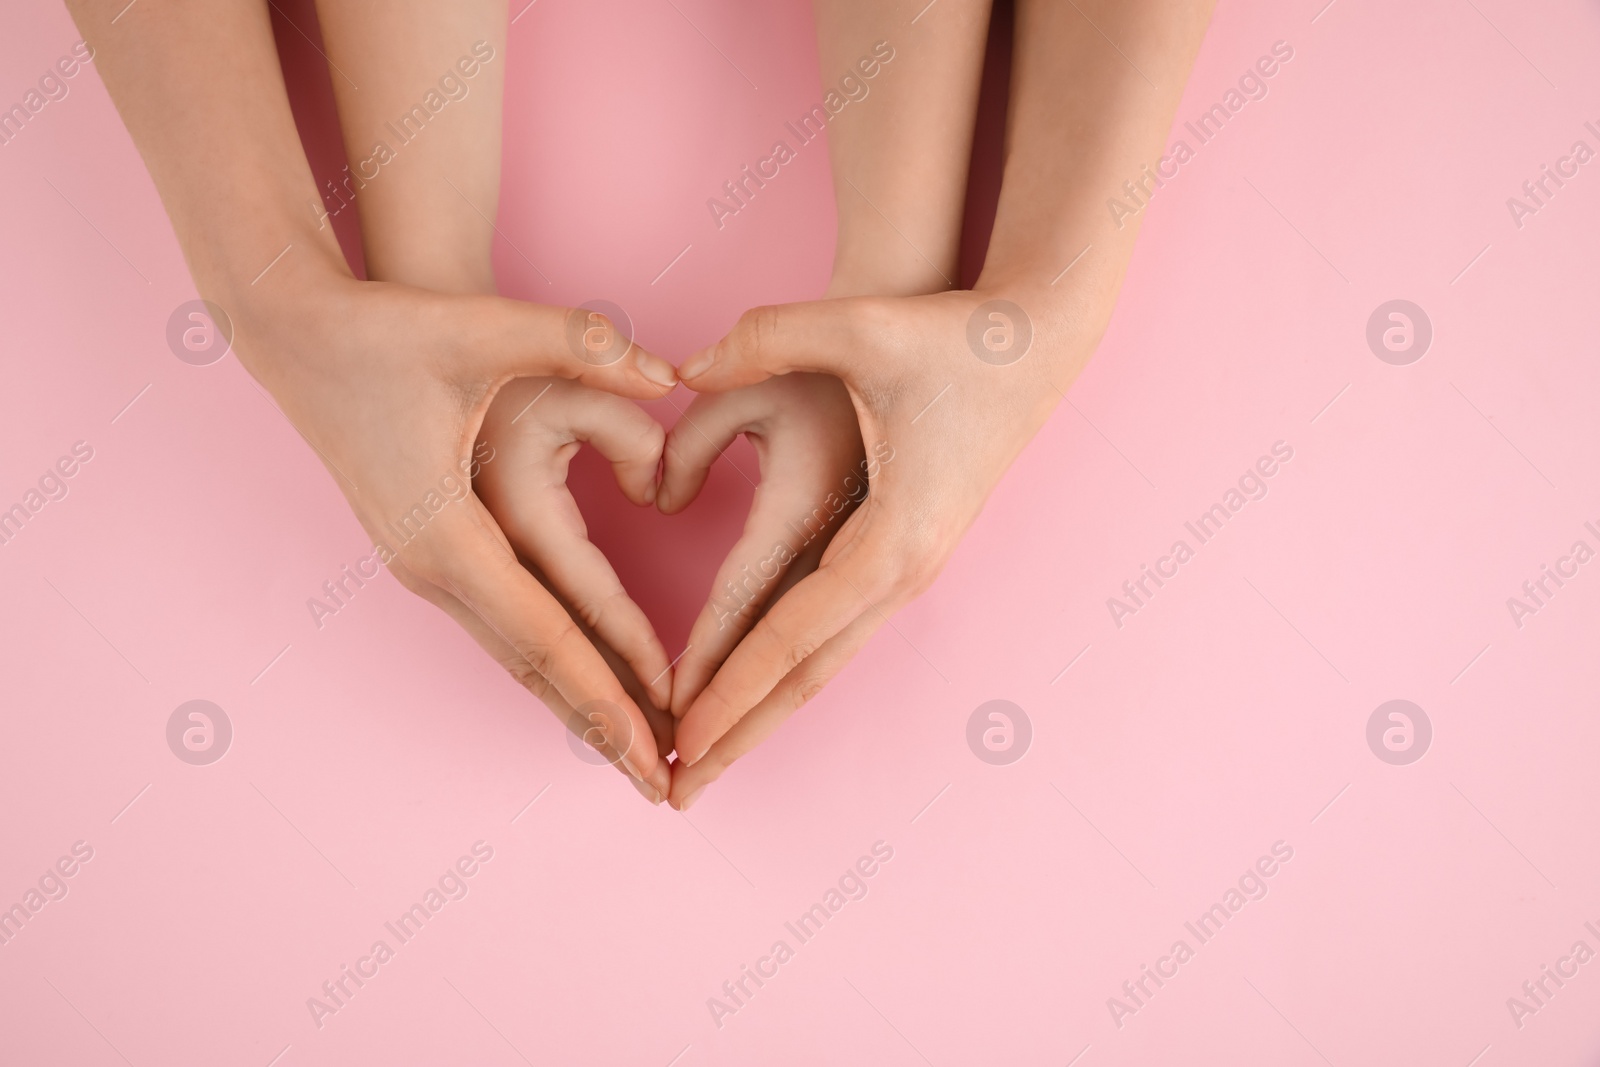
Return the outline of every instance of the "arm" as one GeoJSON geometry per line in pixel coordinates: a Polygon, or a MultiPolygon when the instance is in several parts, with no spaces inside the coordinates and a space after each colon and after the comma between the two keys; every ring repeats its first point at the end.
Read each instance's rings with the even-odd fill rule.
{"type": "MultiPolygon", "coordinates": [[[[407,8],[403,16],[365,0],[319,0],[319,16],[330,61],[347,76],[333,79],[346,153],[357,175],[376,174],[349,192],[359,213],[368,276],[442,292],[495,293],[491,255],[500,181],[506,14],[504,0],[468,0],[407,8]],[[377,146],[395,144],[406,136],[389,163],[367,165],[377,146]],[[431,116],[411,110],[430,99],[440,109],[431,116]]],[[[567,463],[582,441],[591,444],[612,462],[623,490],[636,504],[649,505],[653,496],[664,431],[644,410],[620,396],[553,378],[519,377],[502,388],[487,412],[479,440],[497,457],[475,479],[476,491],[526,566],[561,600],[621,679],[652,727],[658,754],[671,751],[671,718],[657,710],[667,706],[671,685],[669,659],[642,610],[629,598],[605,556],[588,540],[582,518],[566,484],[567,463]]],[[[602,721],[579,717],[559,693],[547,692],[543,699],[574,731],[590,739],[602,721]]]]}
{"type": "Polygon", "coordinates": [[[475,295],[443,295],[387,283],[354,281],[316,207],[320,201],[291,117],[264,3],[134,6],[112,25],[122,5],[113,0],[69,0],[78,28],[96,49],[98,68],[155,181],[201,294],[225,308],[235,323],[234,351],[322,458],[397,580],[454,615],[519,681],[539,694],[553,688],[573,706],[600,699],[621,708],[632,731],[623,762],[639,777],[666,786],[666,773],[636,706],[567,613],[517,562],[502,532],[462,480],[484,457],[472,450],[485,411],[499,387],[517,375],[555,375],[638,397],[662,396],[675,379],[670,365],[642,352],[604,368],[588,365],[565,349],[565,311],[475,295]],[[196,146],[204,146],[204,166],[195,166],[196,146]]]}
{"type": "MultiPolygon", "coordinates": [[[[1210,0],[1019,0],[1004,182],[988,257],[976,289],[894,299],[858,298],[753,310],[724,341],[688,359],[679,373],[696,390],[721,391],[797,370],[837,374],[849,388],[869,456],[881,457],[866,501],[831,543],[819,569],[778,602],[737,648],[679,723],[678,747],[687,769],[675,771],[673,801],[689,800],[835,675],[887,616],[929,587],[1011,462],[1038,430],[1091,354],[1109,320],[1132,249],[1136,225],[1117,231],[1106,218],[1104,202],[1157,157],[1209,17],[1210,0]],[[1090,242],[1095,248],[1068,274],[1060,272],[1090,242]]],[[[878,138],[862,138],[864,154],[892,137],[900,114],[862,112],[885,123],[878,138]]],[[[884,152],[877,166],[916,168],[917,154],[884,152]]],[[[835,169],[849,172],[851,161],[835,156],[835,169]]]]}
{"type": "MultiPolygon", "coordinates": [[[[949,288],[956,277],[967,170],[990,0],[947,0],[915,26],[906,27],[907,14],[849,0],[818,0],[816,11],[823,88],[851,101],[827,125],[839,221],[834,265],[825,296],[932,294],[949,288]]],[[[730,392],[702,394],[668,435],[659,507],[670,515],[689,505],[702,487],[710,466],[740,433],[750,437],[762,474],[741,536],[717,572],[709,600],[694,624],[673,685],[672,710],[681,717],[766,609],[814,569],[867,490],[865,471],[870,467],[848,391],[838,378],[824,374],[790,374],[730,392]]]]}

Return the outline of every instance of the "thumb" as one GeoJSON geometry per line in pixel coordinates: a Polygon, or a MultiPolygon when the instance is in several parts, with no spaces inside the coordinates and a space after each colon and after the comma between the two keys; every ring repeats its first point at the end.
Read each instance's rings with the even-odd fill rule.
{"type": "Polygon", "coordinates": [[[463,329],[466,364],[476,376],[500,379],[511,377],[559,377],[635,399],[658,399],[670,392],[679,379],[673,365],[632,341],[627,328],[599,310],[540,305],[507,298],[483,296],[466,300],[467,326],[463,329]]]}
{"type": "Polygon", "coordinates": [[[873,305],[869,300],[857,298],[806,302],[759,307],[745,312],[732,330],[719,342],[692,355],[678,372],[682,381],[697,391],[724,391],[757,383],[775,376],[801,371],[831,374],[850,383],[860,362],[853,358],[870,331],[866,327],[873,305]]]}

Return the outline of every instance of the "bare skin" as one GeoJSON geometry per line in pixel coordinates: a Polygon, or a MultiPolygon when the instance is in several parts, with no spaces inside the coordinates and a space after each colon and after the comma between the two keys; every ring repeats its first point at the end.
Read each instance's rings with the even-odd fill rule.
{"type": "MultiPolygon", "coordinates": [[[[1162,154],[1163,141],[1210,16],[1211,0],[1018,0],[1004,180],[984,271],[972,291],[843,298],[752,310],[724,340],[686,360],[679,374],[695,390],[719,394],[794,372],[835,374],[847,387],[867,449],[891,447],[895,458],[872,478],[870,494],[829,545],[819,567],[767,610],[679,720],[671,802],[681,808],[830,680],[889,616],[930,586],[1008,467],[1046,420],[1096,347],[1112,313],[1137,233],[1137,218],[1119,229],[1108,221],[1105,201],[1162,154]],[[969,326],[976,321],[980,346],[969,345],[969,326]],[[1024,322],[1032,341],[1017,355],[1024,322]],[[995,312],[994,299],[1022,309],[995,312]]],[[[921,152],[887,150],[898,132],[937,126],[934,71],[924,85],[891,108],[861,108],[857,137],[829,137],[836,175],[892,172],[871,204],[888,220],[922,217],[899,197],[946,180],[915,177],[926,165],[921,152]]],[[[873,2],[817,9],[823,49],[851,18],[891,17],[891,3],[873,2]]],[[[841,237],[841,252],[874,244],[841,237]]],[[[841,226],[847,225],[845,196],[841,191],[841,226]]]]}
{"type": "MultiPolygon", "coordinates": [[[[421,528],[382,555],[401,582],[449,612],[521,682],[564,714],[599,703],[615,710],[591,738],[643,783],[641,792],[681,807],[834,676],[888,615],[930,584],[998,481],[1092,353],[1113,309],[1139,222],[1108,229],[1103,202],[1156,157],[1209,16],[1209,0],[1019,0],[1005,179],[987,263],[971,293],[952,289],[987,3],[951,0],[909,29],[887,1],[818,4],[825,82],[877,40],[906,40],[893,79],[876,83],[877,101],[842,116],[829,133],[840,206],[839,254],[825,300],[751,311],[726,339],[687,361],[682,377],[704,394],[667,444],[658,506],[675,511],[693,498],[717,449],[687,442],[691,431],[713,443],[751,432],[770,482],[723,573],[746,571],[742,556],[869,455],[867,502],[767,577],[731,621],[708,602],[716,630],[668,685],[680,760],[668,780],[665,739],[639,708],[662,703],[664,672],[636,684],[665,654],[625,611],[591,610],[610,567],[581,561],[582,529],[557,501],[510,518],[512,538],[476,497],[418,513],[440,478],[471,467],[486,495],[496,495],[471,457],[492,401],[512,379],[538,379],[563,401],[536,425],[557,432],[503,470],[538,468],[543,490],[555,490],[580,431],[612,441],[620,477],[645,501],[649,443],[616,444],[630,416],[586,397],[591,388],[643,399],[663,395],[676,380],[671,366],[632,345],[618,362],[600,364],[570,346],[571,312],[494,298],[485,222],[497,194],[499,84],[493,90],[493,162],[480,150],[444,198],[432,176],[484,145],[482,124],[408,146],[408,162],[363,191],[364,244],[376,281],[354,281],[313,205],[318,199],[287,106],[264,4],[207,11],[132,9],[113,27],[115,0],[68,2],[162,195],[201,293],[233,314],[235,351],[325,461],[373,539],[383,543],[397,516],[422,515],[421,528]],[[197,142],[216,156],[204,173],[187,164],[197,142]]],[[[478,1],[383,24],[361,14],[359,2],[324,1],[332,57],[360,69],[377,100],[407,105],[417,88],[408,78],[453,59],[448,35],[484,24],[503,40],[504,7],[478,1]],[[368,70],[386,54],[381,37],[405,58],[368,70]]],[[[353,139],[382,110],[339,88],[353,139]]],[[[503,519],[523,502],[515,490],[497,501],[503,519]]]]}
{"type": "MultiPolygon", "coordinates": [[[[329,60],[342,75],[332,79],[348,159],[370,158],[375,144],[396,142],[395,120],[435,89],[449,103],[396,150],[396,157],[355,193],[368,276],[447,293],[495,293],[491,255],[499,189],[506,5],[498,0],[467,0],[445,5],[408,0],[378,7],[365,0],[319,0],[319,16],[329,60]]],[[[480,429],[480,444],[495,460],[482,465],[473,487],[522,561],[568,609],[613,669],[649,723],[659,756],[671,752],[671,662],[643,611],[628,597],[607,559],[587,538],[585,524],[565,483],[569,462],[585,442],[609,459],[626,497],[643,507],[654,503],[665,432],[656,421],[628,399],[557,377],[518,377],[497,392],[480,429]]],[[[543,699],[576,732],[616,760],[608,732],[615,711],[600,704],[575,709],[557,693],[547,692],[543,699]]],[[[664,797],[655,784],[636,782],[641,794],[656,804],[664,797]]],[[[585,318],[578,338],[595,329],[585,318]]]]}
{"type": "MultiPolygon", "coordinates": [[[[988,0],[946,0],[937,14],[906,30],[904,13],[848,0],[818,0],[819,60],[825,87],[848,75],[868,91],[863,99],[845,108],[828,126],[839,220],[834,268],[824,297],[921,295],[950,289],[956,276],[967,173],[989,15],[988,0]]],[[[763,476],[742,536],[723,564],[677,668],[671,710],[682,717],[751,626],[782,593],[811,572],[866,490],[852,491],[856,478],[883,458],[868,459],[846,387],[833,375],[793,374],[728,392],[699,395],[668,437],[660,510],[672,514],[691,502],[716,454],[738,433],[748,433],[757,448],[763,476]]]]}
{"type": "Polygon", "coordinates": [[[329,228],[311,206],[320,202],[289,108],[265,3],[126,6],[116,0],[69,0],[69,11],[96,54],[96,65],[158,188],[201,295],[225,308],[234,323],[234,352],[321,457],[398,581],[449,613],[529,691],[576,708],[598,701],[619,709],[597,739],[619,751],[619,764],[663,795],[670,777],[646,718],[603,656],[563,606],[522,564],[492,513],[471,493],[434,511],[427,496],[446,478],[470,471],[478,432],[495,394],[514,377],[552,377],[639,399],[662,397],[677,381],[671,365],[635,346],[623,359],[602,366],[587,362],[568,346],[569,311],[491,296],[353,279],[329,228]],[[397,539],[389,525],[421,505],[415,535],[397,539]],[[207,145],[206,166],[194,166],[195,145],[207,145]]]}

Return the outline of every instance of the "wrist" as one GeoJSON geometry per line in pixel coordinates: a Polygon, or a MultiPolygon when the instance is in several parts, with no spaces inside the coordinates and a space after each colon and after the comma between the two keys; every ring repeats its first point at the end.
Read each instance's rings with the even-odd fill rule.
{"type": "Polygon", "coordinates": [[[952,287],[928,264],[919,261],[921,270],[909,265],[858,262],[837,257],[823,299],[845,298],[862,296],[905,297],[925,295],[946,291],[952,287]]]}
{"type": "Polygon", "coordinates": [[[444,293],[496,295],[497,285],[488,249],[452,253],[448,247],[405,249],[390,247],[378,249],[369,245],[365,248],[367,277],[371,280],[393,282],[444,293]]]}
{"type": "Polygon", "coordinates": [[[354,277],[330,229],[311,225],[300,226],[261,227],[247,242],[235,242],[231,248],[208,246],[197,251],[185,248],[198,295],[220,306],[238,324],[291,315],[306,299],[354,277]]]}

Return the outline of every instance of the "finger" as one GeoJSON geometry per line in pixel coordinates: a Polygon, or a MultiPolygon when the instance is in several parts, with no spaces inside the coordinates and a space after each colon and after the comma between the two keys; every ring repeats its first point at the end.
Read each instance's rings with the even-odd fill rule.
{"type": "Polygon", "coordinates": [[[605,315],[580,308],[572,309],[534,304],[497,296],[451,297],[460,303],[462,345],[452,355],[451,373],[475,380],[485,378],[501,380],[522,376],[550,376],[566,378],[624,396],[655,400],[669,393],[679,380],[673,365],[636,344],[605,315]]]}
{"type": "Polygon", "coordinates": [[[697,799],[706,786],[721,776],[732,763],[763,742],[791,715],[829,683],[859,651],[884,622],[877,614],[870,612],[862,615],[795,668],[781,683],[713,745],[703,758],[691,765],[674,764],[669,802],[679,811],[687,810],[697,799]]]}
{"type": "Polygon", "coordinates": [[[707,602],[693,624],[685,649],[674,668],[670,707],[672,715],[681,718],[741,640],[759,620],[766,606],[780,599],[789,588],[816,570],[827,544],[825,537],[800,544],[799,554],[786,557],[773,551],[773,545],[785,543],[761,532],[751,533],[751,527],[766,523],[753,512],[744,534],[720,567],[707,602]],[[776,569],[776,575],[769,581],[758,580],[776,569]],[[742,605],[740,597],[750,596],[742,605]]]}
{"type": "Polygon", "coordinates": [[[694,622],[686,648],[675,669],[671,705],[674,716],[683,716],[730,654],[758,622],[767,606],[777,600],[794,582],[815,571],[824,549],[847,528],[858,529],[861,523],[850,524],[851,511],[857,500],[829,490],[827,470],[796,465],[794,470],[765,473],[740,538],[718,569],[707,601],[694,622]]]}
{"type": "Polygon", "coordinates": [[[515,478],[483,487],[484,503],[505,522],[519,554],[542,572],[548,585],[560,596],[572,614],[615,650],[644,684],[655,707],[666,708],[670,702],[672,681],[669,657],[643,610],[632,600],[605,554],[587,538],[583,520],[560,475],[551,473],[542,484],[521,485],[515,478]]]}
{"type": "Polygon", "coordinates": [[[662,477],[656,500],[656,507],[668,516],[680,512],[697,497],[713,465],[739,435],[751,429],[770,411],[771,403],[751,389],[696,397],[666,436],[663,452],[662,477]]]}
{"type": "Polygon", "coordinates": [[[568,610],[621,655],[650,691],[649,702],[665,709],[671,692],[670,662],[648,618],[627,594],[606,556],[587,539],[585,523],[566,485],[567,465],[579,441],[588,440],[611,461],[625,492],[642,505],[652,500],[665,432],[660,424],[630,400],[558,379],[517,379],[503,390],[511,402],[491,409],[486,428],[512,458],[475,484],[482,500],[502,524],[522,557],[535,565],[540,578],[562,598],[568,610]],[[517,435],[535,435],[536,441],[517,440],[517,435]],[[538,413],[517,425],[538,404],[538,413]]]}
{"type": "MultiPolygon", "coordinates": [[[[495,630],[463,602],[439,587],[407,573],[403,565],[397,562],[390,567],[403,585],[447,613],[494,658],[503,664],[516,662],[517,652],[507,644],[495,630]]],[[[620,764],[621,757],[603,736],[592,730],[593,722],[580,714],[543,678],[532,680],[528,687],[572,733],[584,741],[598,741],[597,748],[636,790],[653,804],[659,804],[666,796],[653,785],[636,778],[620,764]]]]}
{"type": "Polygon", "coordinates": [[[675,736],[679,758],[690,766],[801,662],[866,612],[886,616],[893,606],[879,603],[893,590],[893,559],[882,540],[863,524],[862,533],[773,604],[735,649],[679,721],[675,736]]]}
{"type": "Polygon", "coordinates": [[[687,358],[678,374],[681,380],[695,390],[720,392],[759,382],[775,375],[807,371],[833,374],[847,382],[855,381],[861,368],[857,358],[864,336],[878,343],[894,339],[885,335],[887,322],[875,324],[875,302],[859,298],[758,307],[746,312],[725,338],[687,358]]]}
{"type": "MultiPolygon", "coordinates": [[[[688,642],[674,669],[670,709],[680,716],[752,623],[765,595],[755,597],[743,587],[734,588],[742,565],[759,565],[761,549],[772,523],[767,515],[757,516],[765,501],[773,496],[770,479],[764,472],[741,537],[725,558],[713,580],[709,598],[692,627],[688,642]],[[691,680],[684,686],[686,669],[691,680]]],[[[696,397],[667,435],[663,456],[661,485],[655,504],[665,515],[677,514],[700,494],[712,466],[740,434],[750,430],[770,410],[771,402],[752,389],[696,397]]]]}
{"type": "Polygon", "coordinates": [[[567,429],[576,439],[590,444],[611,463],[614,475],[625,496],[636,505],[652,505],[656,500],[658,479],[666,432],[659,422],[634,403],[616,395],[596,390],[575,390],[562,409],[567,429]]]}
{"type": "MultiPolygon", "coordinates": [[[[664,758],[673,751],[675,721],[670,713],[658,707],[633,669],[608,643],[578,618],[578,623],[646,719],[654,737],[658,755],[664,758]]],[[[595,724],[581,715],[568,721],[569,728],[581,739],[594,739],[591,729],[595,724]]],[[[615,766],[620,757],[608,742],[601,737],[597,749],[615,766]]],[[[528,566],[531,574],[549,589],[550,583],[536,564],[528,566]]],[[[629,780],[642,787],[641,792],[648,797],[652,788],[634,779],[618,766],[629,780]]],[[[560,701],[560,696],[552,691],[552,698],[560,701]]],[[[571,708],[562,700],[561,708],[571,708]]],[[[563,604],[571,615],[571,606],[563,604]]]]}
{"type": "Polygon", "coordinates": [[[515,659],[501,661],[517,680],[529,685],[535,677],[548,681],[567,702],[580,710],[599,700],[616,708],[606,737],[620,751],[626,768],[664,793],[669,781],[665,767],[657,754],[647,722],[599,653],[554,597],[506,549],[486,508],[471,497],[468,512],[453,510],[425,531],[431,543],[416,546],[406,564],[421,577],[453,593],[491,627],[512,651],[515,659]]]}
{"type": "Polygon", "coordinates": [[[760,480],[740,538],[722,563],[673,675],[672,709],[681,715],[771,600],[789,585],[814,570],[824,548],[868,488],[859,469],[861,448],[856,434],[841,436],[813,418],[787,419],[791,406],[799,403],[812,417],[830,411],[837,420],[855,424],[848,394],[835,378],[795,373],[758,386],[697,397],[668,435],[658,507],[669,514],[682,509],[699,493],[709,468],[739,433],[749,434],[760,464],[760,480]]]}

